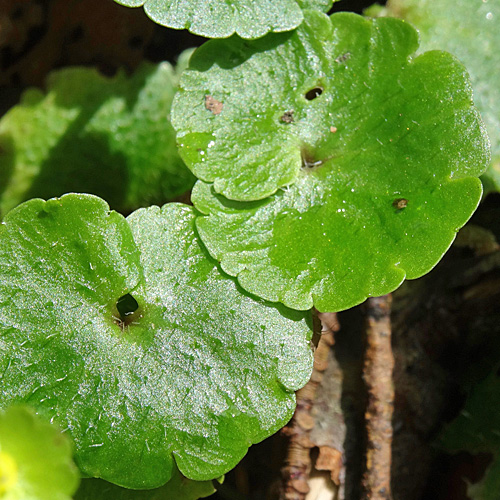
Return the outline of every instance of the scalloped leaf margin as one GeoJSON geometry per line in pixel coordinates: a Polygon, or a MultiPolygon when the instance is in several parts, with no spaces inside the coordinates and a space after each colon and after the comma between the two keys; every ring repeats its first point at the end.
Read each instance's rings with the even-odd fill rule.
{"type": "Polygon", "coordinates": [[[77,464],[87,476],[100,477],[121,486],[139,489],[159,487],[170,479],[175,462],[184,476],[200,481],[219,477],[237,464],[250,446],[275,432],[291,418],[295,404],[294,391],[306,383],[312,368],[310,315],[253,299],[243,292],[232,279],[222,274],[194,235],[194,209],[177,203],[136,211],[126,220],[96,196],[72,194],[47,201],[32,199],[9,212],[0,228],[0,408],[13,403],[26,403],[67,431],[75,442],[77,464]],[[117,302],[130,294],[138,306],[118,313],[117,302]]]}
{"type": "Polygon", "coordinates": [[[230,2],[222,0],[114,0],[119,4],[129,7],[138,7],[143,6],[146,13],[153,21],[167,27],[177,29],[187,29],[192,33],[210,38],[227,38],[235,33],[244,39],[254,39],[259,38],[271,32],[280,32],[293,30],[303,22],[302,9],[316,9],[327,12],[335,0],[234,0],[230,2]]]}
{"type": "Polygon", "coordinates": [[[371,21],[350,13],[335,14],[330,18],[311,12],[305,23],[285,41],[260,53],[257,40],[247,51],[251,56],[234,68],[221,63],[232,54],[215,55],[223,41],[211,41],[211,48],[192,57],[198,69],[186,72],[173,108],[174,126],[179,127],[183,119],[178,112],[183,98],[196,110],[193,99],[202,100],[203,94],[196,79],[201,78],[202,86],[212,93],[210,72],[228,75],[226,79],[236,85],[234,94],[228,94],[222,113],[193,121],[194,110],[189,119],[198,130],[178,132],[179,141],[189,148],[188,155],[206,158],[204,173],[209,172],[210,141],[223,143],[230,122],[242,142],[230,150],[227,142],[220,150],[231,151],[229,158],[212,183],[197,182],[193,192],[193,203],[205,216],[196,220],[200,236],[213,258],[249,292],[303,311],[313,305],[322,311],[340,311],[362,302],[366,297],[382,295],[396,289],[404,279],[420,277],[436,265],[478,205],[482,192],[479,178],[490,160],[487,136],[477,109],[473,106],[471,86],[465,68],[449,53],[433,51],[412,57],[418,46],[416,30],[401,20],[385,18],[371,21]],[[275,92],[263,92],[262,103],[254,103],[253,88],[243,76],[245,64],[255,70],[254,78],[259,81],[258,67],[280,74],[280,61],[288,60],[282,55],[300,51],[309,39],[309,56],[317,71],[308,73],[307,64],[298,77],[305,81],[290,86],[299,90],[286,93],[286,79],[273,81],[275,92]],[[258,162],[263,158],[244,141],[251,132],[260,149],[267,137],[265,163],[240,165],[231,154],[247,148],[242,156],[258,162]],[[309,101],[303,98],[319,73],[324,90],[309,101]],[[267,117],[248,126],[237,103],[244,101],[250,123],[254,112],[267,117]],[[251,198],[277,192],[261,201],[232,201],[217,192],[251,198]],[[294,109],[293,120],[282,121],[286,109],[294,109]],[[296,165],[286,161],[290,150],[296,158],[296,165]],[[245,83],[245,88],[235,83],[238,78],[245,83]],[[284,181],[291,183],[276,191],[284,181]],[[227,110],[226,118],[216,121],[227,110]]]}
{"type": "Polygon", "coordinates": [[[498,27],[500,16],[500,3],[493,0],[485,0],[474,2],[467,0],[389,0],[385,13],[406,19],[419,29],[421,40],[421,50],[441,49],[446,50],[457,56],[466,66],[470,74],[474,92],[474,100],[483,117],[490,137],[492,150],[492,161],[488,169],[482,177],[486,191],[500,191],[500,73],[497,69],[500,65],[500,31],[498,27]]]}

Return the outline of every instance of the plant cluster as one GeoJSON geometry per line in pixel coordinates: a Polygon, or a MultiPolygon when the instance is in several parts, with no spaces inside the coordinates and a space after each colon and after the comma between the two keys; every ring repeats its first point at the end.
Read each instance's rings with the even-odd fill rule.
{"type": "MultiPolygon", "coordinates": [[[[486,129],[472,100],[472,87],[464,65],[448,53],[435,50],[419,54],[418,32],[408,23],[394,18],[371,19],[348,13],[327,15],[331,0],[182,0],[119,0],[123,6],[142,6],[156,23],[213,38],[192,54],[182,56],[178,66],[145,64],[131,77],[121,73],[110,79],[82,67],[53,72],[45,93],[30,89],[0,123],[0,350],[1,418],[18,420],[11,434],[0,419],[0,498],[27,498],[23,488],[34,488],[30,498],[70,498],[77,487],[67,439],[52,452],[63,468],[52,477],[50,487],[38,482],[45,466],[11,444],[23,422],[40,427],[38,440],[58,426],[73,441],[76,466],[85,478],[75,498],[196,499],[213,493],[213,483],[236,465],[250,447],[283,427],[295,411],[294,391],[306,384],[312,370],[312,309],[337,312],[396,289],[405,278],[418,278],[434,267],[478,205],[482,194],[480,176],[491,162],[486,129]],[[165,203],[192,188],[191,206],[176,202],[165,203]],[[40,422],[27,410],[8,407],[22,404],[36,411],[40,422]]],[[[27,435],[18,440],[23,446],[32,439],[27,435]]]]}

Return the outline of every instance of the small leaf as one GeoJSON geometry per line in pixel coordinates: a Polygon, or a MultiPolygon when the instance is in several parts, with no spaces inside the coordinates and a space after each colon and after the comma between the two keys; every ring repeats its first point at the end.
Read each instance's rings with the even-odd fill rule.
{"type": "Polygon", "coordinates": [[[184,500],[194,500],[207,497],[211,495],[216,491],[211,481],[195,481],[187,479],[180,474],[176,467],[174,468],[172,477],[166,484],[159,488],[148,490],[132,490],[123,488],[99,479],[83,479],[75,496],[73,500],[184,500]]]}
{"type": "Polygon", "coordinates": [[[178,76],[167,62],[156,66],[145,64],[130,78],[121,73],[110,79],[89,68],[72,68],[56,71],[49,76],[46,95],[35,89],[24,92],[21,104],[11,109],[0,121],[0,172],[4,172],[5,180],[0,179],[0,216],[21,202],[34,197],[48,198],[68,192],[87,192],[103,196],[114,208],[128,212],[136,208],[153,203],[161,203],[190,189],[193,183],[193,177],[177,154],[173,130],[168,118],[178,76]]]}
{"type": "Polygon", "coordinates": [[[79,483],[79,473],[72,460],[72,447],[68,438],[57,430],[53,425],[43,421],[31,411],[24,407],[10,407],[4,412],[0,412],[0,499],[5,500],[70,500],[79,483]]]}
{"type": "Polygon", "coordinates": [[[310,315],[257,301],[242,293],[233,280],[221,274],[198,242],[194,229],[194,209],[177,204],[138,210],[126,219],[109,209],[105,202],[92,195],[70,195],[47,201],[31,200],[8,212],[0,231],[0,407],[23,401],[70,433],[75,443],[77,464],[87,476],[99,477],[127,488],[144,489],[159,487],[171,478],[175,461],[184,476],[197,480],[215,479],[235,466],[250,446],[277,431],[291,418],[295,404],[294,391],[307,382],[312,366],[310,315]],[[118,310],[118,302],[128,293],[139,305],[118,310]]]}
{"type": "Polygon", "coordinates": [[[227,38],[235,33],[245,39],[252,39],[259,38],[270,32],[280,32],[292,30],[302,22],[303,18],[301,8],[316,9],[328,12],[334,0],[235,0],[231,1],[223,0],[114,0],[119,4],[130,7],[138,7],[143,5],[146,13],[153,21],[169,28],[186,29],[195,34],[211,38],[227,38]]]}
{"type": "Polygon", "coordinates": [[[474,500],[498,500],[500,489],[500,379],[497,367],[487,378],[480,382],[473,388],[461,413],[446,429],[441,439],[441,443],[445,449],[454,452],[466,450],[472,453],[485,452],[490,452],[494,454],[494,459],[487,470],[484,478],[480,482],[468,487],[468,497],[474,500]]]}
{"type": "Polygon", "coordinates": [[[492,162],[483,177],[486,190],[500,190],[500,70],[500,31],[498,27],[500,16],[500,2],[493,0],[474,1],[466,0],[390,0],[387,5],[389,14],[405,18],[416,26],[420,33],[422,50],[437,49],[447,50],[458,57],[465,65],[470,73],[474,92],[474,100],[485,121],[492,147],[492,162]]]}
{"type": "Polygon", "coordinates": [[[405,189],[405,178],[431,176],[434,170],[447,169],[447,175],[476,175],[483,169],[488,153],[486,141],[481,131],[482,125],[472,104],[471,92],[464,68],[447,53],[431,52],[413,60],[412,55],[418,47],[416,31],[407,24],[395,19],[383,18],[372,22],[354,14],[340,13],[328,17],[320,13],[308,11],[304,25],[291,34],[272,35],[256,41],[210,41],[195,52],[183,77],[172,107],[172,122],[176,130],[181,155],[197,177],[207,182],[213,182],[215,191],[230,199],[245,201],[265,198],[281,187],[292,184],[309,171],[312,177],[323,176],[320,171],[338,171],[337,181],[343,184],[363,180],[371,183],[376,177],[388,193],[405,189]],[[224,104],[222,112],[216,115],[206,110],[205,101],[207,94],[224,104]]]}

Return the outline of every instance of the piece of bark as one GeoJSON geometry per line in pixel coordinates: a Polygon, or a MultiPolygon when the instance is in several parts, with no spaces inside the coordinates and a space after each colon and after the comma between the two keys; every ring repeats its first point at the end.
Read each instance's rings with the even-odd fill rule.
{"type": "MultiPolygon", "coordinates": [[[[317,389],[323,377],[324,372],[327,366],[327,360],[333,340],[333,332],[329,330],[321,333],[315,353],[313,373],[309,382],[296,393],[297,405],[295,413],[292,419],[282,432],[289,437],[288,449],[284,467],[282,469],[282,483],[279,500],[305,500],[310,489],[308,483],[311,466],[310,450],[314,446],[309,437],[311,430],[314,426],[314,417],[311,412],[315,400],[317,389]]],[[[318,325],[318,317],[315,325],[318,325]]]]}
{"type": "Polygon", "coordinates": [[[392,379],[394,360],[391,344],[391,294],[380,297],[368,299],[365,307],[366,315],[366,340],[367,344],[365,358],[364,377],[368,392],[368,404],[366,412],[367,445],[366,458],[366,470],[363,478],[364,500],[388,500],[392,498],[390,481],[391,477],[392,418],[394,405],[394,389],[392,379]]]}

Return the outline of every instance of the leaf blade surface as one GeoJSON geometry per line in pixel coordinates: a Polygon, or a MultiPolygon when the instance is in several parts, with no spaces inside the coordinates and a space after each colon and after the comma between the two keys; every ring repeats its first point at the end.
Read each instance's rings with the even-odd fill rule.
{"type": "Polygon", "coordinates": [[[0,357],[1,407],[23,401],[70,433],[76,445],[76,461],[84,473],[127,487],[141,489],[158,487],[170,479],[175,461],[183,475],[201,481],[218,477],[236,465],[250,446],[278,430],[292,415],[295,399],[293,391],[307,382],[312,365],[309,316],[255,300],[240,291],[234,281],[222,275],[198,242],[194,229],[194,210],[179,203],[136,211],[127,220],[109,208],[103,200],[89,195],[67,195],[59,199],[29,201],[10,211],[0,229],[0,357]],[[117,312],[117,302],[129,293],[139,306],[130,314],[117,312]]]}

